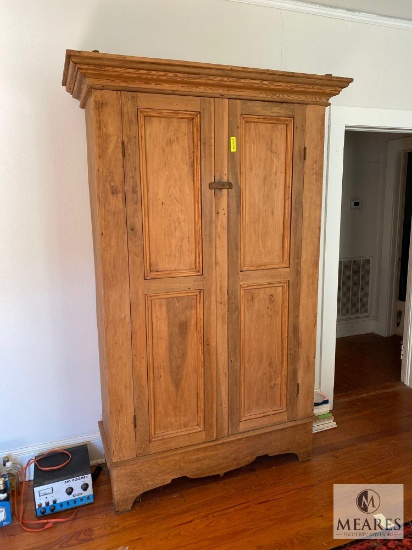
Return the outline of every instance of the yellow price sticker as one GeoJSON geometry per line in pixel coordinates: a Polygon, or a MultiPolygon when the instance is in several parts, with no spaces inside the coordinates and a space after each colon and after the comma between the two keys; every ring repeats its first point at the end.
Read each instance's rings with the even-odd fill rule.
{"type": "Polygon", "coordinates": [[[230,151],[232,152],[236,152],[236,137],[230,137],[230,151]]]}

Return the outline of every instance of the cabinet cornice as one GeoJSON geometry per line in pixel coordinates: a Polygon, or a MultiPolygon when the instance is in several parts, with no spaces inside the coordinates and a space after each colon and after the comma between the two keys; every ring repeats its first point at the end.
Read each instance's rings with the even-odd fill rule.
{"type": "Polygon", "coordinates": [[[326,75],[316,75],[192,62],[126,56],[84,51],[67,50],[62,83],[70,94],[80,102],[80,107],[84,108],[91,90],[133,91],[214,97],[218,97],[319,105],[328,106],[330,98],[338,94],[351,83],[353,79],[326,75]]]}

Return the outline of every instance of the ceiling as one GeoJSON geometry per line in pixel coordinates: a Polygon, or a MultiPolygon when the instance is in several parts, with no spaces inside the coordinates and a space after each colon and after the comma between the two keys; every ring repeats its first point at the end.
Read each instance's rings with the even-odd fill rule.
{"type": "Polygon", "coordinates": [[[357,12],[361,12],[403,19],[412,20],[412,0],[303,0],[308,3],[343,9],[357,12]]]}

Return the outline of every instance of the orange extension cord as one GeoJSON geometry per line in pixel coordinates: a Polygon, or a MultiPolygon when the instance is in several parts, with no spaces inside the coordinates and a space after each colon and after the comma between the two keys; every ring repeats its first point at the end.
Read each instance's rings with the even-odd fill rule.
{"type": "Polygon", "coordinates": [[[23,467],[19,475],[23,478],[20,496],[20,503],[18,506],[18,498],[17,491],[18,483],[16,483],[14,488],[15,510],[15,515],[19,522],[23,530],[30,532],[36,532],[51,528],[55,523],[63,523],[72,520],[78,511],[78,507],[68,518],[46,519],[24,520],[24,496],[26,481],[26,473],[29,467],[34,464],[41,470],[45,471],[49,471],[61,469],[69,463],[72,457],[68,451],[63,449],[54,449],[36,458],[33,458],[28,461],[25,467],[23,467]],[[62,453],[68,456],[67,460],[61,464],[53,467],[41,467],[37,461],[40,460],[53,453],[62,453]],[[23,524],[36,525],[44,525],[36,530],[26,526],[23,524]]]}

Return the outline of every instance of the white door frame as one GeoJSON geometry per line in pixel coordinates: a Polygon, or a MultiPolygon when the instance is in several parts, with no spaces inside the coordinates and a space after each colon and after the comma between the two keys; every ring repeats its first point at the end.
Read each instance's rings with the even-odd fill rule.
{"type": "MultiPolygon", "coordinates": [[[[387,157],[384,216],[383,225],[382,256],[379,295],[379,316],[377,326],[377,333],[384,336],[392,335],[396,296],[399,281],[396,277],[399,273],[397,263],[397,257],[399,253],[399,247],[400,227],[403,221],[403,209],[404,201],[402,200],[405,181],[401,182],[401,178],[406,179],[406,173],[402,174],[403,164],[402,153],[412,150],[412,137],[391,140],[388,144],[387,157]]],[[[408,291],[406,301],[410,297],[408,291]]]]}
{"type": "MultiPolygon", "coordinates": [[[[338,277],[341,213],[342,185],[345,131],[349,129],[356,130],[407,133],[412,131],[412,111],[406,111],[350,107],[330,107],[329,116],[326,171],[324,185],[321,242],[318,317],[317,366],[316,387],[328,395],[333,402],[336,338],[338,277]]],[[[408,386],[411,382],[410,367],[412,360],[412,338],[406,338],[408,345],[404,345],[404,358],[402,368],[402,379],[408,386]]],[[[407,301],[405,316],[405,335],[412,335],[412,306],[407,301]]],[[[411,269],[408,275],[412,278],[411,269]]]]}

